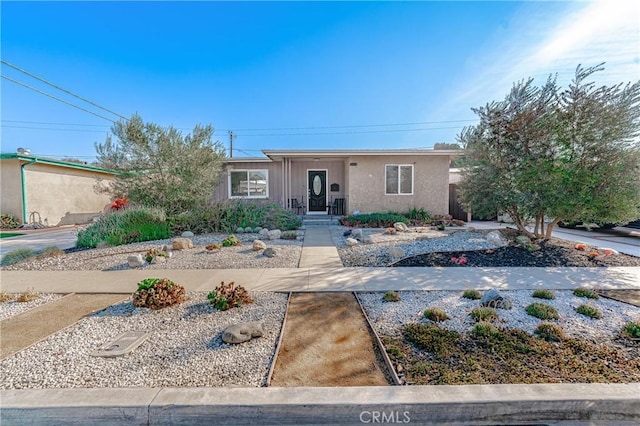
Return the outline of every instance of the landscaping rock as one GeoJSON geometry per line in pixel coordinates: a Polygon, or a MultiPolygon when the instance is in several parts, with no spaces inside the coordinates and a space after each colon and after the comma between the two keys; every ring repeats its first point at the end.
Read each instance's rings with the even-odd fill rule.
{"type": "Polygon", "coordinates": [[[352,238],[347,238],[345,241],[346,245],[349,247],[353,247],[358,245],[358,241],[356,239],[352,238]]]}
{"type": "Polygon", "coordinates": [[[194,233],[190,231],[184,231],[181,235],[181,237],[187,238],[191,238],[194,237],[194,233]]]}
{"type": "Polygon", "coordinates": [[[145,262],[143,258],[142,254],[137,254],[135,255],[131,255],[127,257],[127,260],[129,267],[134,268],[140,267],[144,266],[145,262]]]}
{"type": "Polygon", "coordinates": [[[253,243],[252,250],[254,251],[258,251],[263,250],[267,248],[266,244],[262,241],[258,239],[256,240],[254,240],[253,243]]]}
{"type": "Polygon", "coordinates": [[[150,263],[153,264],[167,263],[167,258],[163,256],[154,256],[150,263]]]}
{"type": "Polygon", "coordinates": [[[489,232],[485,237],[488,242],[493,245],[497,248],[500,247],[504,247],[508,245],[508,239],[504,236],[503,236],[501,232],[497,230],[496,230],[489,232]]]}
{"type": "Polygon", "coordinates": [[[275,230],[268,231],[268,238],[271,240],[275,240],[280,238],[282,233],[279,229],[275,229],[275,230]]]}
{"type": "Polygon", "coordinates": [[[261,337],[264,333],[263,325],[259,322],[247,322],[243,323],[235,324],[228,327],[223,331],[222,340],[226,343],[237,344],[249,341],[250,340],[255,337],[261,337]]]}
{"type": "Polygon", "coordinates": [[[404,251],[402,248],[398,247],[391,247],[388,251],[389,256],[390,256],[393,258],[400,258],[404,257],[404,251]]]}
{"type": "Polygon", "coordinates": [[[373,240],[371,236],[365,236],[362,240],[363,243],[366,244],[373,244],[373,240]]]}
{"type": "Polygon", "coordinates": [[[507,297],[502,295],[497,289],[492,289],[485,292],[481,300],[481,306],[492,307],[498,309],[508,309],[508,310],[512,308],[512,304],[511,300],[507,297]]]}
{"type": "Polygon", "coordinates": [[[409,230],[406,224],[402,222],[397,222],[393,224],[393,227],[399,232],[406,232],[409,230]]]}
{"type": "Polygon", "coordinates": [[[271,248],[266,248],[263,253],[263,255],[269,258],[276,256],[276,252],[275,249],[271,248]]]}
{"type": "Polygon", "coordinates": [[[351,235],[351,237],[362,241],[363,233],[362,229],[353,229],[351,235]]]}
{"type": "Polygon", "coordinates": [[[344,231],[343,236],[346,237],[351,236],[351,235],[353,231],[351,230],[346,230],[348,231],[344,231]]]}
{"type": "Polygon", "coordinates": [[[268,237],[269,235],[269,230],[266,228],[262,228],[259,232],[260,235],[264,237],[268,237]]]}
{"type": "Polygon", "coordinates": [[[181,250],[190,249],[194,247],[192,240],[188,238],[180,237],[178,238],[174,238],[172,241],[172,249],[175,250],[181,250]]]}

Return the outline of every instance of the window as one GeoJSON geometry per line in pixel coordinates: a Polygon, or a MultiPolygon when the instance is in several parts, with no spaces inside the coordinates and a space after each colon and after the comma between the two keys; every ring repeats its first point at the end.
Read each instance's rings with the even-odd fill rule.
{"type": "Polygon", "coordinates": [[[385,174],[386,194],[396,194],[413,195],[413,165],[385,165],[385,174]]]}
{"type": "Polygon", "coordinates": [[[230,172],[229,185],[229,194],[230,198],[268,198],[268,170],[234,170],[230,172]]]}

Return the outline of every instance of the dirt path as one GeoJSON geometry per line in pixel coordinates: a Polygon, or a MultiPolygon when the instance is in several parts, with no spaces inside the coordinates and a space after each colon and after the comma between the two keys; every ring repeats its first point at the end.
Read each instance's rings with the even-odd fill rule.
{"type": "Polygon", "coordinates": [[[619,290],[600,290],[599,294],[605,297],[626,303],[636,306],[640,307],[640,290],[636,289],[621,289],[619,290]]]}
{"type": "Polygon", "coordinates": [[[373,341],[365,319],[353,294],[349,293],[296,293],[291,296],[283,338],[272,377],[271,386],[384,386],[390,383],[385,374],[385,366],[376,354],[373,341]]]}
{"type": "Polygon", "coordinates": [[[72,294],[6,319],[0,322],[0,359],[7,357],[76,322],[86,315],[105,308],[126,298],[125,294],[72,294]]]}

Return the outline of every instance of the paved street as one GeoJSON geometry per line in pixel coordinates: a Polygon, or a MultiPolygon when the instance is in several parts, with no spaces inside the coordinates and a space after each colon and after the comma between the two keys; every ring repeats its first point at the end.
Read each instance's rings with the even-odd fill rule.
{"type": "Polygon", "coordinates": [[[75,247],[77,239],[77,226],[66,226],[64,227],[49,228],[36,230],[16,230],[11,232],[26,234],[16,237],[4,238],[0,239],[0,258],[9,251],[19,248],[30,248],[35,250],[39,250],[51,246],[56,246],[62,249],[75,247]]]}

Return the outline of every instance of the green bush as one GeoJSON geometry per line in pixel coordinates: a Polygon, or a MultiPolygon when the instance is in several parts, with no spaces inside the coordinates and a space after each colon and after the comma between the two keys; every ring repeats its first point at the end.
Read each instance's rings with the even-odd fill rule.
{"type": "Polygon", "coordinates": [[[448,315],[442,310],[438,308],[429,308],[425,310],[423,314],[425,318],[434,322],[441,322],[446,320],[449,319],[448,315]]]}
{"type": "Polygon", "coordinates": [[[424,223],[432,221],[433,217],[430,213],[423,208],[418,208],[414,207],[407,212],[402,214],[404,216],[408,219],[414,222],[424,223]]]}
{"type": "Polygon", "coordinates": [[[602,317],[602,315],[598,308],[590,305],[583,304],[574,309],[578,313],[594,319],[598,319],[602,317]]]}
{"type": "Polygon", "coordinates": [[[371,227],[376,228],[387,227],[391,227],[394,223],[399,222],[408,223],[409,219],[404,216],[397,213],[372,213],[368,214],[363,214],[347,216],[341,219],[342,225],[352,227],[371,227]]]}
{"type": "Polygon", "coordinates": [[[538,325],[534,332],[538,336],[542,338],[547,341],[554,341],[558,342],[564,339],[565,335],[561,327],[554,323],[547,322],[543,322],[538,325]]]}
{"type": "Polygon", "coordinates": [[[573,291],[574,295],[580,297],[584,297],[592,299],[597,299],[600,297],[599,296],[594,290],[585,288],[577,288],[573,291]]]}
{"type": "Polygon", "coordinates": [[[539,290],[535,290],[532,294],[532,297],[537,298],[549,300],[555,299],[555,295],[554,294],[551,290],[545,289],[537,289],[539,290]]]}
{"type": "Polygon", "coordinates": [[[473,309],[470,313],[470,315],[475,322],[490,322],[494,321],[498,319],[498,314],[496,310],[491,307],[478,307],[473,309]]]}
{"type": "Polygon", "coordinates": [[[623,333],[632,338],[640,338],[640,322],[633,322],[633,321],[625,324],[623,328],[623,333]]]}
{"type": "Polygon", "coordinates": [[[536,303],[531,304],[525,308],[526,312],[530,315],[543,320],[559,320],[559,315],[557,311],[554,307],[541,303],[536,303]]]}
{"type": "Polygon", "coordinates": [[[476,290],[465,290],[463,293],[462,297],[468,299],[474,300],[478,300],[482,298],[482,295],[480,291],[476,290]]]}
{"type": "Polygon", "coordinates": [[[236,236],[232,234],[232,235],[229,236],[222,241],[222,246],[225,247],[236,246],[241,244],[241,243],[236,236]]]}
{"type": "Polygon", "coordinates": [[[476,337],[495,337],[500,334],[500,330],[490,322],[485,321],[481,321],[476,324],[472,329],[471,334],[476,337]]]}
{"type": "Polygon", "coordinates": [[[105,243],[114,246],[136,242],[165,239],[170,237],[170,230],[163,211],[156,208],[140,207],[136,208],[129,208],[113,212],[108,214],[78,233],[77,247],[95,248],[98,244],[105,243]]]}
{"type": "Polygon", "coordinates": [[[21,223],[21,221],[16,217],[11,214],[5,213],[4,214],[0,214],[0,229],[15,229],[19,227],[21,223]]]}
{"type": "Polygon", "coordinates": [[[19,248],[10,251],[6,253],[0,262],[0,266],[7,266],[12,265],[36,257],[38,253],[37,251],[27,248],[19,248]]]}
{"type": "Polygon", "coordinates": [[[382,299],[386,302],[397,302],[401,300],[400,296],[397,292],[393,291],[389,291],[384,294],[384,295],[382,299]]]}

